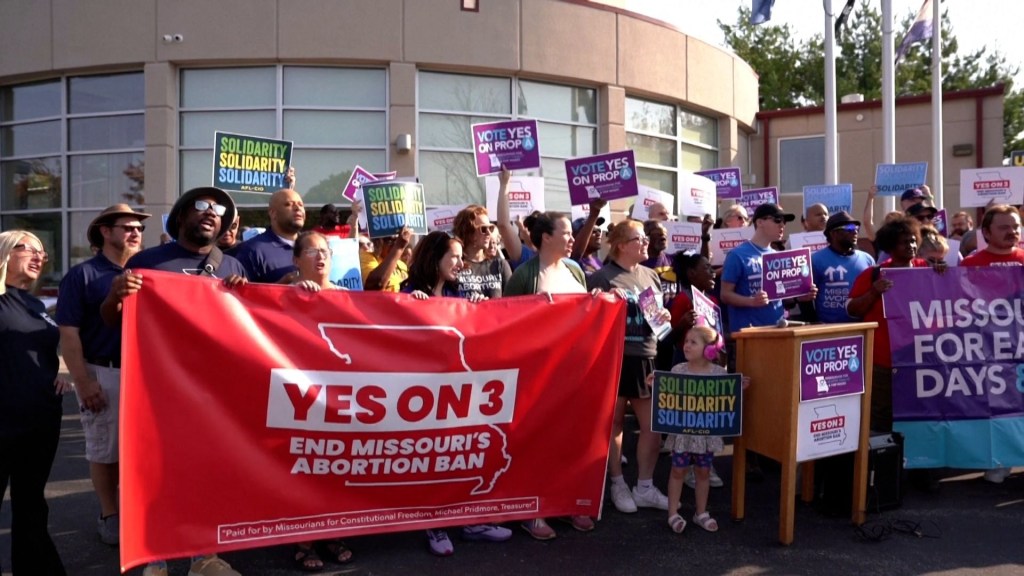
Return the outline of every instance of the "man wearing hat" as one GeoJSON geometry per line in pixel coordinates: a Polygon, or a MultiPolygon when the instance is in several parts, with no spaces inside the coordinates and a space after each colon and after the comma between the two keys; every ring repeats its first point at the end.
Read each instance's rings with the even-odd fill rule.
{"type": "Polygon", "coordinates": [[[923,203],[917,203],[909,206],[905,211],[906,215],[914,218],[922,224],[932,225],[934,219],[938,212],[936,208],[927,205],[923,203]]]}
{"type": "MultiPolygon", "coordinates": [[[[167,222],[167,232],[175,241],[144,250],[130,258],[126,264],[124,274],[117,275],[101,308],[104,321],[120,329],[123,298],[140,290],[143,284],[138,270],[148,269],[213,277],[223,279],[226,286],[232,287],[246,284],[245,270],[235,258],[224,254],[217,248],[216,241],[231,225],[237,212],[233,201],[225,191],[214,187],[202,187],[189,190],[178,199],[170,211],[167,222]]],[[[197,576],[241,576],[217,555],[193,556],[189,574],[197,576]]],[[[168,576],[166,562],[157,562],[146,566],[143,576],[168,576]]]]}
{"type": "Polygon", "coordinates": [[[853,219],[847,211],[841,211],[829,217],[825,225],[825,235],[829,245],[812,254],[813,283],[820,288],[815,299],[815,309],[818,320],[824,323],[837,323],[858,321],[846,313],[846,304],[853,281],[865,270],[876,264],[874,258],[865,252],[856,249],[861,222],[853,219]]]}
{"type": "Polygon", "coordinates": [[[902,194],[900,200],[900,209],[905,212],[912,206],[916,204],[928,203],[931,197],[930,192],[927,186],[924,185],[906,190],[902,194]]]}
{"type": "Polygon", "coordinates": [[[592,201],[589,206],[589,212],[586,218],[578,218],[571,223],[574,241],[571,258],[579,263],[588,277],[602,267],[602,263],[597,254],[601,247],[602,231],[600,227],[605,223],[605,219],[599,215],[606,204],[605,200],[597,199],[592,201]]]}
{"type": "Polygon", "coordinates": [[[100,503],[100,514],[97,524],[100,541],[109,545],[119,544],[118,489],[118,413],[121,337],[120,331],[105,324],[100,316],[100,307],[109,292],[114,278],[121,274],[128,259],[141,249],[143,223],[151,214],[136,211],[126,204],[116,204],[105,209],[88,225],[87,236],[90,246],[98,251],[95,256],[71,268],[61,281],[57,306],[56,321],[60,328],[62,353],[76,387],[86,445],[86,457],[93,486],[100,503]]]}

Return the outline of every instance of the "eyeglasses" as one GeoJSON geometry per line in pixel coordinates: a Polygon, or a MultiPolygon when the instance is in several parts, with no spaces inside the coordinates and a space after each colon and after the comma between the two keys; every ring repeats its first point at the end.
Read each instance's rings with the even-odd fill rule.
{"type": "Polygon", "coordinates": [[[478,231],[483,234],[487,235],[492,234],[496,227],[492,224],[493,225],[482,225],[478,227],[478,231]]]}
{"type": "Polygon", "coordinates": [[[196,200],[194,203],[194,207],[196,211],[201,213],[211,209],[218,216],[222,216],[226,213],[227,207],[223,205],[218,204],[204,200],[196,200]]]}
{"type": "Polygon", "coordinates": [[[641,236],[636,236],[631,238],[626,241],[626,243],[637,241],[638,243],[645,244],[650,242],[650,238],[644,235],[639,235],[641,236]]]}
{"type": "Polygon", "coordinates": [[[769,219],[773,221],[777,224],[784,224],[786,219],[782,216],[766,216],[762,218],[762,220],[769,219]]]}
{"type": "Polygon", "coordinates": [[[312,258],[318,256],[318,255],[326,259],[327,258],[333,255],[333,251],[328,248],[322,248],[318,249],[312,248],[302,250],[302,255],[308,257],[312,258]]]}
{"type": "Polygon", "coordinates": [[[145,231],[145,225],[118,225],[117,224],[109,226],[112,228],[121,228],[126,234],[130,234],[134,232],[140,234],[145,231]]]}
{"type": "Polygon", "coordinates": [[[46,251],[24,243],[16,244],[13,248],[21,251],[30,253],[33,257],[37,256],[44,262],[48,261],[48,255],[46,251]]]}
{"type": "Polygon", "coordinates": [[[834,231],[836,229],[852,233],[859,232],[860,226],[853,224],[849,224],[833,228],[834,231]]]}

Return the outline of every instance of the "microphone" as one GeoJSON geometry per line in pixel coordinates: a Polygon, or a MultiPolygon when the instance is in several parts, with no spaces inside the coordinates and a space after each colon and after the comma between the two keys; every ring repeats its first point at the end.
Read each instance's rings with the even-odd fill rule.
{"type": "Polygon", "coordinates": [[[782,318],[776,323],[776,327],[780,328],[793,327],[805,326],[809,324],[808,322],[793,320],[787,320],[786,318],[782,318]]]}

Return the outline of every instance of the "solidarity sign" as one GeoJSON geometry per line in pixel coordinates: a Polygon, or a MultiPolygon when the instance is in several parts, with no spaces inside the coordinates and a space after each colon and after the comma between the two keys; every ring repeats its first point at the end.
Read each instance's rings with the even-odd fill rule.
{"type": "Polygon", "coordinates": [[[599,515],[613,408],[624,341],[623,302],[587,296],[526,297],[476,304],[460,299],[415,300],[408,295],[343,291],[312,293],[288,286],[250,284],[230,291],[216,281],[146,270],[146,288],[126,301],[122,453],[122,566],[127,569],[150,560],[335,537],[550,516],[599,515]],[[562,470],[573,482],[556,482],[536,470],[562,470]],[[542,324],[549,327],[528,342],[518,336],[542,324]],[[585,337],[592,347],[565,345],[585,337]],[[188,346],[181,345],[181,334],[189,334],[188,346]]]}
{"type": "Polygon", "coordinates": [[[215,144],[213,185],[221,189],[244,192],[269,192],[285,187],[284,177],[291,162],[292,142],[215,131],[215,144]]]}

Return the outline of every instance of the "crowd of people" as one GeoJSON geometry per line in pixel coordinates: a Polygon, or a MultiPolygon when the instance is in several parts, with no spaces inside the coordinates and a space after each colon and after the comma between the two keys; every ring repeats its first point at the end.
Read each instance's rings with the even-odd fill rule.
{"type": "MultiPolygon", "coordinates": [[[[671,531],[681,533],[688,523],[679,512],[683,484],[695,489],[694,525],[711,532],[719,529],[707,506],[709,489],[724,485],[711,463],[723,444],[720,438],[685,436],[664,438],[651,429],[651,381],[654,370],[693,374],[722,374],[736,365],[729,334],[750,326],[774,326],[789,319],[828,323],[864,320],[880,322],[874,341],[872,430],[892,430],[892,367],[880,298],[893,284],[878,272],[883,268],[932,266],[941,272],[950,263],[948,240],[931,225],[936,212],[924,187],[909,190],[901,196],[902,211],[889,214],[876,233],[872,218],[875,193],[870,193],[862,220],[814,204],[799,217],[805,231],[823,231],[828,245],[812,255],[814,288],[794,301],[771,300],[760,284],[762,257],[785,246],[786,225],[797,218],[775,204],[761,204],[750,216],[741,205],[727,206],[717,224],[708,217],[689,217],[703,225],[701,250],[668,254],[664,222],[673,216],[663,205],[652,205],[646,222],[628,219],[610,225],[599,214],[605,203],[594,199],[587,217],[574,220],[558,212],[537,213],[522,221],[510,219],[508,192],[510,173],[502,171],[495,221],[482,205],[468,205],[455,216],[453,233],[433,231],[417,241],[408,228],[393,237],[369,239],[360,233],[356,213],[343,225],[336,206],[324,206],[317,226],[306,232],[306,212],[301,196],[291,188],[277,191],[269,199],[270,227],[240,243],[240,220],[230,194],[211,186],[189,190],[176,201],[166,222],[168,242],[142,250],[142,234],[150,215],[119,203],[99,213],[86,232],[96,256],[72,268],[61,283],[55,320],[50,318],[31,290],[47,260],[46,247],[30,230],[0,232],[0,348],[6,361],[0,364],[0,491],[12,484],[12,562],[17,573],[65,574],[59,555],[47,531],[48,510],[43,493],[59,440],[62,394],[74,390],[81,410],[90,475],[99,505],[97,529],[101,542],[118,545],[118,404],[120,380],[120,321],[124,299],[144,288],[144,269],[218,278],[231,288],[250,282],[294,284],[299,291],[332,291],[330,235],[359,238],[363,289],[409,293],[413,301],[431,298],[464,298],[473,302],[529,294],[613,293],[626,302],[626,331],[608,461],[610,503],[622,514],[648,508],[664,511],[671,531]],[[711,266],[710,227],[753,227],[752,238],[728,253],[721,268],[711,266]],[[673,328],[660,342],[644,317],[638,295],[651,287],[665,305],[661,315],[673,328]],[[722,304],[719,322],[710,323],[694,311],[695,290],[722,304]],[[668,496],[653,483],[659,451],[672,453],[668,496]],[[629,410],[637,417],[639,433],[635,455],[623,454],[624,421],[629,410]],[[627,459],[635,459],[638,482],[631,488],[621,469],[627,459]],[[58,377],[58,343],[74,385],[58,377]]],[[[1024,266],[1018,208],[998,204],[987,209],[979,227],[986,247],[969,251],[962,266],[1024,266]]],[[[294,549],[295,568],[311,572],[355,558],[345,541],[301,542],[294,549]]],[[[215,554],[192,557],[190,575],[234,576],[239,573],[215,554]]],[[[462,539],[501,542],[513,536],[508,527],[485,524],[460,527],[462,539]]],[[[950,221],[949,238],[959,240],[961,252],[979,237],[969,214],[957,213],[950,221]]],[[[545,518],[535,518],[520,525],[531,538],[548,541],[558,535],[545,518]]],[[[451,555],[455,549],[445,530],[428,530],[428,549],[436,555],[451,555]]],[[[595,529],[594,518],[579,516],[559,519],[582,533],[595,529]]],[[[167,564],[161,561],[145,567],[145,576],[167,575],[167,564]]],[[[1001,482],[1009,470],[988,471],[988,479],[1001,482]]]]}

